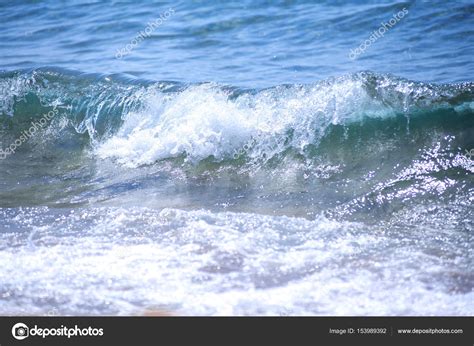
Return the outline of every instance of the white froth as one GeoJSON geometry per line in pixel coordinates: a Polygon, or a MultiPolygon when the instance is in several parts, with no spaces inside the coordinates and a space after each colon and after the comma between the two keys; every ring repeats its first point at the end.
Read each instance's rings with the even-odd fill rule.
{"type": "Polygon", "coordinates": [[[319,140],[330,124],[343,124],[354,121],[360,121],[362,116],[388,116],[386,108],[368,95],[361,81],[345,80],[340,82],[310,87],[280,87],[262,91],[256,95],[244,94],[232,100],[219,86],[208,84],[191,87],[182,92],[164,95],[160,93],[148,98],[147,105],[140,111],[127,114],[123,125],[117,134],[99,146],[95,152],[102,158],[113,158],[123,165],[133,167],[183,155],[191,161],[198,161],[212,156],[216,159],[234,158],[244,153],[250,158],[256,160],[269,158],[291,147],[302,152],[308,144],[317,144],[319,140]]]}
{"type": "Polygon", "coordinates": [[[321,217],[313,221],[297,218],[234,213],[213,213],[206,211],[131,209],[114,208],[81,210],[65,215],[53,215],[45,208],[20,212],[11,222],[23,232],[3,233],[0,239],[0,314],[45,313],[53,309],[59,314],[141,314],[148,308],[159,307],[181,314],[198,315],[407,315],[471,315],[474,311],[472,290],[455,289],[449,285],[449,277],[470,275],[460,266],[463,260],[449,253],[443,254],[426,252],[420,242],[423,235],[415,231],[401,242],[396,236],[357,223],[339,222],[321,217]]]}

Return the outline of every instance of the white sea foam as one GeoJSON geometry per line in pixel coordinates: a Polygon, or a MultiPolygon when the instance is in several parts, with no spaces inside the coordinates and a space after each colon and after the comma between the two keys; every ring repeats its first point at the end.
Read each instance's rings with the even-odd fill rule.
{"type": "Polygon", "coordinates": [[[370,97],[360,80],[345,79],[340,81],[318,85],[301,87],[297,86],[268,89],[256,94],[244,94],[232,100],[219,86],[208,84],[190,87],[183,92],[165,95],[158,93],[148,99],[147,105],[140,111],[127,114],[123,125],[117,134],[98,147],[96,153],[102,158],[113,158],[122,164],[132,167],[152,163],[158,160],[185,155],[191,161],[201,160],[211,156],[218,160],[234,157],[244,153],[250,158],[256,160],[269,158],[291,147],[300,152],[304,150],[308,144],[317,144],[329,125],[360,121],[363,116],[376,117],[394,115],[381,102],[370,97]]]}
{"type": "Polygon", "coordinates": [[[161,307],[181,314],[200,315],[314,315],[470,315],[474,312],[473,295],[464,256],[448,239],[457,235],[444,232],[445,246],[434,252],[429,251],[430,230],[398,234],[351,222],[340,222],[321,217],[311,220],[300,218],[239,213],[213,213],[204,210],[190,211],[167,209],[160,211],[141,208],[109,208],[77,209],[68,213],[43,208],[18,211],[1,211],[9,229],[18,231],[0,234],[0,314],[42,314],[54,308],[61,314],[141,314],[148,308],[161,307]]]}

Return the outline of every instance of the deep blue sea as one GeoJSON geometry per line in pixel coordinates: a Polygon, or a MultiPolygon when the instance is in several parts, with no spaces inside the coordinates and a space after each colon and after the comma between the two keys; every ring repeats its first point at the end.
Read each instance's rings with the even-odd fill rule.
{"type": "Polygon", "coordinates": [[[0,315],[141,315],[151,310],[186,315],[474,315],[474,1],[323,1],[52,1],[0,1],[0,315]]]}

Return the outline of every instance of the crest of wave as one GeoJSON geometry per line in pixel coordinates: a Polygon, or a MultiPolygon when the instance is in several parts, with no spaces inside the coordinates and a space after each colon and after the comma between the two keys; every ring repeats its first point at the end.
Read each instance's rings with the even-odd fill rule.
{"type": "Polygon", "coordinates": [[[181,92],[164,94],[160,92],[156,92],[148,98],[147,104],[140,111],[127,114],[119,131],[96,148],[96,153],[102,158],[112,158],[124,165],[131,167],[149,164],[163,159],[184,156],[189,162],[195,162],[211,157],[217,160],[232,159],[244,154],[251,160],[266,160],[290,148],[302,152],[308,144],[317,144],[330,124],[343,124],[354,121],[360,121],[363,116],[377,116],[389,115],[381,102],[369,97],[362,80],[343,79],[335,82],[303,86],[298,85],[284,86],[263,90],[255,94],[245,92],[235,98],[216,84],[204,84],[190,87],[181,92]]]}

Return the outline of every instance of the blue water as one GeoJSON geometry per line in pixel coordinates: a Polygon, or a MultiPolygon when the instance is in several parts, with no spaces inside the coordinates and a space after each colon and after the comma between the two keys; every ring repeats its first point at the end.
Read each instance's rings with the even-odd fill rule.
{"type": "Polygon", "coordinates": [[[433,82],[452,82],[471,81],[474,75],[474,37],[473,33],[474,7],[473,1],[391,2],[326,1],[316,4],[312,1],[277,1],[273,2],[251,1],[181,1],[168,3],[153,1],[77,1],[59,2],[53,1],[2,1],[0,5],[1,29],[0,68],[9,70],[34,67],[55,66],[73,69],[86,73],[125,73],[144,79],[196,82],[212,81],[253,88],[289,83],[309,83],[329,77],[364,70],[393,74],[413,80],[433,82]],[[354,62],[348,58],[351,50],[357,47],[385,22],[405,7],[409,13],[371,46],[354,62]],[[149,22],[158,18],[171,7],[175,12],[124,59],[115,59],[116,51],[131,41],[149,22]]]}
{"type": "Polygon", "coordinates": [[[0,315],[143,315],[149,309],[187,315],[473,315],[474,301],[474,2],[366,2],[254,1],[224,2],[74,1],[0,1],[0,297],[0,315]]]}

